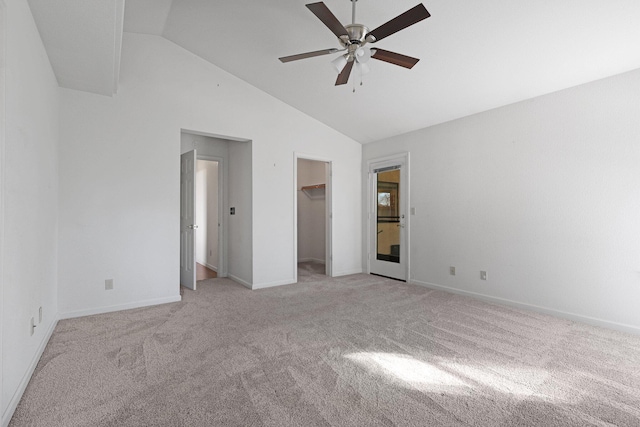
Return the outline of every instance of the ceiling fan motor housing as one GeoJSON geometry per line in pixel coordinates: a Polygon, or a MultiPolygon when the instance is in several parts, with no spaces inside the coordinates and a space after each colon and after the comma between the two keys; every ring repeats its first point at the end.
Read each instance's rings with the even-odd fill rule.
{"type": "Polygon", "coordinates": [[[367,27],[361,24],[350,24],[343,27],[347,30],[349,37],[343,36],[339,38],[340,44],[346,48],[350,45],[357,45],[362,46],[368,42],[373,42],[366,36],[370,31],[367,27]]]}

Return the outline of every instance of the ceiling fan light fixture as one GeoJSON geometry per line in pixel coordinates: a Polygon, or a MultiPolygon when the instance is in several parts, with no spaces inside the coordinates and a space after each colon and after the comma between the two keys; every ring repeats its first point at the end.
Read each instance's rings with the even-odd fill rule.
{"type": "Polygon", "coordinates": [[[371,57],[372,54],[370,49],[366,47],[360,47],[356,50],[355,55],[356,59],[358,63],[364,64],[368,62],[371,57]]]}
{"type": "Polygon", "coordinates": [[[356,62],[356,67],[358,71],[361,76],[368,74],[370,72],[370,68],[369,67],[366,63],[356,62]]]}
{"type": "Polygon", "coordinates": [[[331,63],[338,73],[341,73],[348,61],[345,55],[340,55],[340,56],[333,60],[331,63]]]}

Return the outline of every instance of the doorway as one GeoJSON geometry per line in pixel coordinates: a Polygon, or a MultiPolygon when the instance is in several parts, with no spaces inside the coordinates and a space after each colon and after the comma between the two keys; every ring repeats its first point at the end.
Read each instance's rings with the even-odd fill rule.
{"type": "Polygon", "coordinates": [[[379,159],[369,162],[369,233],[369,249],[368,261],[370,273],[399,280],[407,281],[409,265],[408,242],[408,222],[407,211],[409,190],[408,173],[408,154],[386,159],[379,159]]]}
{"type": "MultiPolygon", "coordinates": [[[[242,275],[242,271],[233,266],[234,254],[241,261],[243,253],[250,253],[250,248],[238,247],[235,241],[241,240],[239,234],[250,227],[250,206],[245,203],[243,198],[251,198],[250,181],[244,178],[244,174],[251,169],[251,144],[249,140],[234,139],[181,128],[180,139],[181,167],[180,172],[180,285],[189,289],[195,289],[197,280],[198,258],[202,261],[204,266],[217,267],[215,275],[219,278],[226,277],[239,278],[250,284],[250,276],[242,275]],[[198,161],[217,162],[217,224],[212,215],[207,215],[207,228],[217,227],[217,258],[215,254],[215,239],[210,240],[205,251],[201,250],[197,253],[197,243],[203,241],[202,237],[196,239],[197,233],[201,231],[202,219],[198,217],[199,224],[196,220],[196,213],[201,203],[196,204],[196,188],[198,161]],[[229,211],[229,206],[235,206],[242,215],[230,216],[224,213],[229,211]],[[238,178],[229,174],[229,170],[238,170],[242,175],[238,178]],[[233,218],[236,224],[232,224],[229,218],[233,218]],[[232,225],[237,225],[236,231],[232,225]]],[[[200,173],[199,179],[203,181],[204,175],[200,173]]],[[[207,174],[211,181],[214,177],[207,174]]]]}
{"type": "Polygon", "coordinates": [[[296,282],[317,280],[325,275],[331,276],[332,265],[331,232],[331,162],[318,159],[304,157],[295,155],[295,261],[294,274],[296,282]]]}

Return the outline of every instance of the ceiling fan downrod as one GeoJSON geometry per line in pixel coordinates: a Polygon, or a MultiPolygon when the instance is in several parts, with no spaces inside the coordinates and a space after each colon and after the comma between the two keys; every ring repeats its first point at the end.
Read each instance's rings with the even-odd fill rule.
{"type": "Polygon", "coordinates": [[[356,4],[357,0],[351,0],[352,4],[352,24],[355,24],[356,22],[356,4]]]}

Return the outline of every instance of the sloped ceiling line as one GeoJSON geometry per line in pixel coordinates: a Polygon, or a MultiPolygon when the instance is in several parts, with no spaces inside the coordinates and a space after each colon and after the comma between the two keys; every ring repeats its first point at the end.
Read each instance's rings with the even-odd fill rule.
{"type": "MultiPolygon", "coordinates": [[[[213,1],[209,0],[126,0],[123,25],[113,16],[124,0],[29,0],[60,86],[112,95],[119,68],[119,41],[123,30],[161,36],[361,143],[379,140],[640,68],[640,52],[635,41],[640,40],[640,0],[605,2],[598,0],[541,0],[534,3],[509,0],[489,0],[481,2],[453,2],[449,0],[422,0],[432,17],[380,41],[376,47],[419,58],[420,62],[411,70],[378,61],[370,61],[371,72],[361,79],[353,74],[348,84],[335,88],[336,73],[330,65],[333,54],[282,64],[278,57],[339,46],[336,37],[303,5],[314,0],[213,1]]],[[[356,20],[372,29],[415,6],[420,0],[358,0],[356,20]]],[[[351,22],[351,0],[323,0],[341,22],[351,22]]]]}

